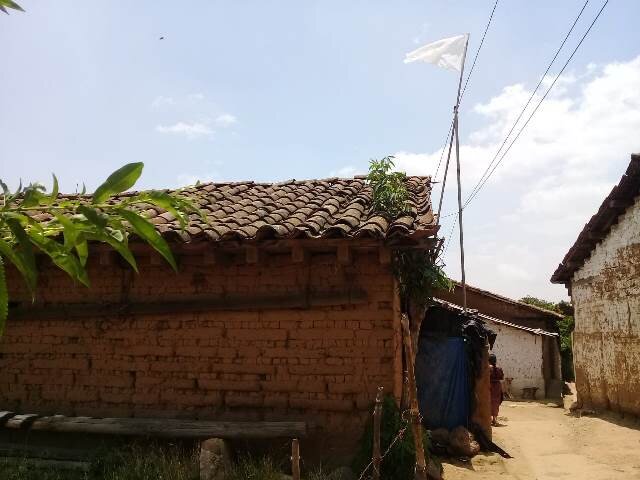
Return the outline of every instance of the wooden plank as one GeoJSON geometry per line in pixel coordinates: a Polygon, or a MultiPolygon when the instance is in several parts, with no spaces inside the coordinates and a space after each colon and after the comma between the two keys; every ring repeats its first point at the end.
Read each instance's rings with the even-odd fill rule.
{"type": "Polygon", "coordinates": [[[7,420],[16,415],[14,412],[8,411],[0,411],[0,425],[3,425],[6,421],[7,420]]]}
{"type": "Polygon", "coordinates": [[[11,309],[10,316],[11,320],[27,319],[36,317],[40,319],[51,318],[98,317],[123,315],[175,313],[184,313],[217,310],[234,310],[307,308],[317,306],[356,305],[368,302],[368,296],[365,290],[354,288],[340,292],[319,292],[311,294],[304,292],[276,295],[249,295],[223,296],[200,295],[184,300],[167,300],[163,302],[144,303],[113,303],[109,304],[89,303],[68,304],[33,307],[29,304],[11,309]]]}
{"type": "Polygon", "coordinates": [[[299,444],[299,440],[295,437],[292,442],[292,454],[291,458],[292,466],[292,480],[300,480],[300,461],[299,444]]]}
{"type": "Polygon", "coordinates": [[[346,243],[340,243],[337,248],[337,260],[339,264],[346,265],[351,263],[351,254],[349,245],[346,243]]]}
{"type": "Polygon", "coordinates": [[[392,256],[391,249],[387,247],[380,247],[378,251],[379,253],[379,261],[381,265],[387,265],[391,264],[392,256]]]}
{"type": "Polygon", "coordinates": [[[30,425],[35,419],[40,416],[36,414],[19,414],[21,415],[16,415],[12,417],[7,420],[4,426],[7,428],[11,428],[15,429],[24,428],[30,425]]]}
{"type": "Polygon", "coordinates": [[[306,262],[308,258],[307,250],[301,245],[295,244],[291,250],[292,258],[292,262],[297,264],[306,262]]]}
{"type": "Polygon", "coordinates": [[[253,246],[247,246],[246,249],[246,262],[249,264],[255,264],[259,262],[260,253],[257,247],[253,246]]]}
{"type": "Polygon", "coordinates": [[[410,405],[409,415],[411,427],[414,439],[415,451],[415,463],[416,461],[414,476],[414,480],[427,480],[427,472],[426,459],[424,453],[422,429],[421,416],[419,410],[417,398],[417,392],[414,365],[415,357],[413,353],[413,345],[409,323],[407,316],[403,314],[401,322],[404,336],[405,360],[407,365],[410,405]]]}
{"type": "Polygon", "coordinates": [[[383,387],[379,385],[375,401],[373,428],[373,451],[372,455],[373,473],[373,480],[380,480],[380,468],[382,460],[381,447],[381,427],[382,413],[383,391],[383,387]]]}
{"type": "Polygon", "coordinates": [[[55,416],[36,419],[31,425],[31,430],[70,433],[85,433],[113,435],[195,439],[220,438],[250,439],[306,436],[306,423],[302,422],[226,422],[195,420],[161,419],[145,418],[88,418],[55,416]]]}

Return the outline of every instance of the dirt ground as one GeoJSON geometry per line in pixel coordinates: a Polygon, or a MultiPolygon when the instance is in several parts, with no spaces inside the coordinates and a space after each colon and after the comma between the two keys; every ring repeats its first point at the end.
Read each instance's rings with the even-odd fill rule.
{"type": "Polygon", "coordinates": [[[502,403],[499,420],[503,426],[494,428],[494,441],[515,458],[505,459],[497,455],[479,455],[468,463],[458,462],[444,463],[445,480],[486,480],[490,479],[513,480],[579,479],[583,480],[640,480],[640,423],[636,420],[627,421],[614,414],[576,417],[560,407],[542,402],[507,402],[502,403]]]}

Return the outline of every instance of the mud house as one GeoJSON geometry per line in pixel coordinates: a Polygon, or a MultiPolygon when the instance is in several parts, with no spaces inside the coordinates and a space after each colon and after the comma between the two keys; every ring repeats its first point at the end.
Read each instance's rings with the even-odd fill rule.
{"type": "Polygon", "coordinates": [[[390,219],[371,211],[372,191],[363,178],[296,181],[273,184],[247,182],[203,184],[185,189],[185,193],[205,211],[209,224],[194,219],[184,232],[170,214],[151,209],[144,212],[172,245],[180,266],[177,275],[143,244],[136,248],[141,273],[135,274],[113,251],[96,249],[88,262],[92,288],[77,286],[42,258],[42,277],[34,304],[15,272],[9,271],[11,305],[6,332],[0,343],[0,410],[41,414],[123,417],[159,417],[228,420],[304,420],[310,434],[359,436],[379,385],[398,399],[402,392],[402,358],[399,299],[390,264],[394,247],[431,248],[437,228],[431,211],[429,178],[408,177],[410,213],[390,219]]]}
{"type": "MultiPolygon", "coordinates": [[[[492,350],[496,355],[510,386],[510,393],[516,397],[533,394],[540,398],[560,398],[562,389],[561,360],[556,321],[562,318],[560,314],[518,301],[475,287],[467,285],[467,304],[469,308],[477,310],[482,320],[498,335],[492,350]]],[[[438,292],[438,298],[458,305],[462,304],[462,286],[456,283],[452,292],[438,292]]]]}
{"type": "Polygon", "coordinates": [[[586,225],[551,278],[551,282],[566,284],[575,309],[575,329],[573,335],[574,363],[579,404],[586,408],[601,408],[640,415],[640,172],[640,155],[634,154],[624,175],[586,225]]]}

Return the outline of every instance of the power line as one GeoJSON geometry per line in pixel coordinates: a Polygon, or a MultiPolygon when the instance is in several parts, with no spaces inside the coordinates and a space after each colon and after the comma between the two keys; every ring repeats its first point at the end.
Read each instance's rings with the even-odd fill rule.
{"type": "Polygon", "coordinates": [[[481,41],[477,50],[473,61],[472,66],[469,72],[462,91],[460,98],[460,102],[461,102],[465,92],[471,76],[475,68],[478,57],[483,45],[486,35],[490,26],[499,0],[496,0],[495,2],[488,21],[483,34],[481,41]]]}
{"type": "Polygon", "coordinates": [[[586,38],[608,4],[609,0],[606,0],[574,49],[560,71],[555,77],[553,81],[548,88],[517,134],[511,142],[500,158],[495,164],[488,174],[479,182],[467,199],[465,203],[464,208],[471,202],[483,187],[496,169],[502,162],[531,120],[552,89],[567,67],[586,38]]]}
{"type": "MultiPolygon", "coordinates": [[[[479,54],[483,46],[485,38],[492,21],[496,9],[499,1],[500,0],[496,0],[493,7],[488,21],[482,36],[481,41],[475,54],[471,69],[468,74],[459,99],[459,104],[461,104],[471,76],[475,68],[479,54]]],[[[450,136],[453,130],[453,120],[452,120],[445,140],[436,170],[432,178],[436,178],[439,171],[450,136]]]]}
{"type": "Polygon", "coordinates": [[[464,204],[466,205],[470,197],[475,194],[476,190],[482,182],[489,171],[497,159],[526,110],[543,82],[545,78],[575,27],[590,0],[586,0],[570,28],[545,71],[540,78],[538,83],[525,104],[494,156],[478,181],[473,188],[464,204]]]}
{"type": "MultiPolygon", "coordinates": [[[[610,0],[606,0],[572,52],[560,71],[548,88],[517,134],[511,142],[498,161],[490,171],[489,170],[500,152],[500,148],[492,161],[474,189],[465,202],[463,209],[466,208],[484,186],[495,170],[502,162],[514,144],[518,139],[535,114],[567,67],[599,18],[610,0]],[[489,173],[485,177],[487,170],[489,173]]],[[[578,15],[571,28],[537,86],[536,90],[538,89],[574,27],[579,19],[588,3],[587,0],[578,15]]],[[[447,236],[447,240],[443,251],[440,257],[444,257],[450,243],[457,220],[455,220],[447,236]]],[[[534,92],[525,105],[522,111],[511,130],[507,135],[501,147],[505,144],[513,130],[535,94],[535,89],[534,92]]],[[[458,212],[452,212],[439,218],[443,218],[454,215],[458,212]]]]}

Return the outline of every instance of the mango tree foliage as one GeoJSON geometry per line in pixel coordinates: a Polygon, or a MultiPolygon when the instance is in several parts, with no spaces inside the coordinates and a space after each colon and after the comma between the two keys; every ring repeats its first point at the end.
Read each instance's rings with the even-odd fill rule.
{"type": "Polygon", "coordinates": [[[91,285],[86,268],[90,245],[99,243],[107,245],[119,253],[137,273],[136,261],[129,247],[129,238],[132,233],[153,248],[176,270],[176,262],[167,243],[149,221],[140,213],[152,204],[170,212],[184,229],[190,213],[197,213],[206,220],[195,206],[178,192],[158,191],[148,191],[122,196],[115,196],[129,189],[136,183],[143,170],[143,163],[130,163],[112,173],[92,194],[60,195],[57,178],[53,175],[53,187],[49,193],[42,184],[33,183],[25,187],[21,184],[13,194],[0,179],[0,198],[0,337],[3,332],[7,317],[9,299],[5,268],[8,263],[12,264],[21,275],[34,299],[38,277],[36,255],[44,255],[50,258],[54,265],[66,272],[74,281],[86,286],[91,285]]]}

